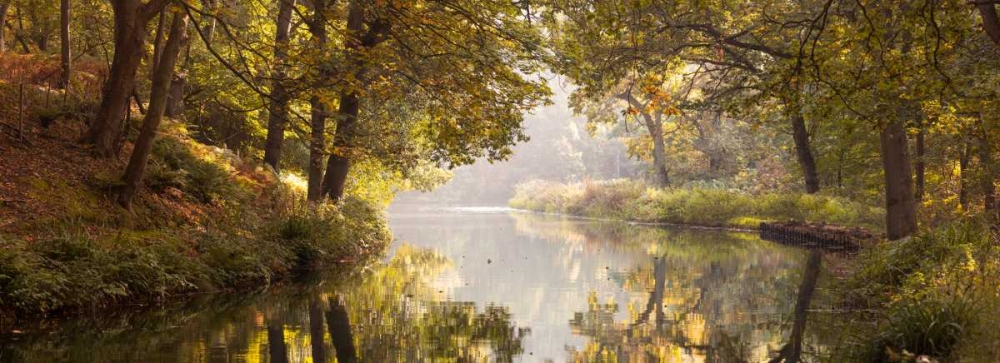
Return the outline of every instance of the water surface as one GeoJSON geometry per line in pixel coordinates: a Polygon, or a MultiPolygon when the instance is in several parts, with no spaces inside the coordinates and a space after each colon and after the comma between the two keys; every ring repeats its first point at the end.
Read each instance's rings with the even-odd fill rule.
{"type": "Polygon", "coordinates": [[[337,278],[314,276],[296,284],[254,293],[203,296],[185,303],[137,313],[122,312],[27,328],[22,333],[0,335],[0,362],[493,362],[588,362],[607,361],[634,362],[767,361],[789,341],[797,295],[808,253],[762,241],[754,235],[695,229],[672,229],[529,214],[500,208],[435,209],[417,210],[396,206],[389,215],[395,241],[384,259],[356,275],[337,278]]]}

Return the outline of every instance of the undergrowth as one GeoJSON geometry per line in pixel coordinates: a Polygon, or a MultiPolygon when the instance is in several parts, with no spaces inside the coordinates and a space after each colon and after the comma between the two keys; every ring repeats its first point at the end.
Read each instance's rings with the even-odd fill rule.
{"type": "Polygon", "coordinates": [[[512,207],[536,211],[643,222],[653,222],[722,227],[755,228],[763,221],[776,221],[793,220],[831,223],[880,229],[883,212],[879,209],[837,197],[792,193],[751,194],[724,189],[694,188],[671,188],[663,189],[651,188],[640,182],[621,179],[602,182],[588,182],[569,184],[540,181],[534,181],[519,185],[509,203],[512,207]]]}
{"type": "Polygon", "coordinates": [[[21,227],[17,235],[0,235],[0,316],[27,317],[84,308],[105,307],[124,302],[153,301],[180,294],[240,288],[268,284],[298,271],[361,260],[381,250],[391,238],[380,211],[372,202],[349,197],[336,204],[305,203],[303,189],[280,180],[270,172],[246,162],[227,151],[193,142],[179,124],[167,125],[155,144],[144,191],[130,212],[115,206],[110,200],[119,176],[114,168],[84,181],[63,182],[37,178],[28,184],[30,198],[42,200],[59,218],[40,218],[21,227]]]}
{"type": "Polygon", "coordinates": [[[1000,333],[995,326],[995,318],[1000,315],[1000,297],[997,283],[1000,279],[1000,237],[992,225],[980,219],[970,218],[898,241],[885,242],[865,249],[855,261],[854,274],[840,286],[837,294],[849,310],[865,312],[845,322],[844,330],[853,334],[853,338],[840,355],[861,361],[914,361],[923,356],[944,361],[1000,361],[1000,333]]]}

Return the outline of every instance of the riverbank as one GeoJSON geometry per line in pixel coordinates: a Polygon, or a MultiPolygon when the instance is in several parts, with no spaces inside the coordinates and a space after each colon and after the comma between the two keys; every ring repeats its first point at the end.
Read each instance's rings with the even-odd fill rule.
{"type": "Polygon", "coordinates": [[[968,218],[897,241],[887,241],[863,248],[850,264],[847,276],[833,285],[832,294],[838,308],[837,312],[815,323],[828,326],[843,338],[843,343],[836,347],[834,355],[852,361],[897,361],[901,362],[930,361],[981,362],[1000,360],[1000,333],[995,326],[996,316],[1000,316],[1000,296],[996,293],[1000,284],[1000,233],[993,224],[979,218],[968,218]],[[934,360],[919,360],[922,355],[934,360]]]}
{"type": "Polygon", "coordinates": [[[756,230],[761,222],[793,220],[836,224],[855,227],[864,227],[874,231],[880,231],[884,213],[881,209],[840,198],[819,195],[774,193],[757,195],[719,189],[661,189],[651,188],[640,182],[625,180],[613,180],[601,182],[588,182],[568,184],[543,181],[534,181],[517,186],[514,197],[509,201],[510,207],[535,211],[641,223],[656,223],[708,227],[718,227],[748,230],[756,230]]]}
{"type": "Polygon", "coordinates": [[[10,320],[57,314],[70,314],[81,309],[104,309],[125,303],[152,303],[192,293],[239,290],[275,283],[300,271],[356,263],[381,252],[391,239],[380,207],[369,201],[348,199],[337,205],[313,205],[305,203],[303,186],[292,175],[279,179],[271,172],[224,149],[203,145],[190,138],[181,124],[168,124],[154,147],[145,189],[129,211],[112,202],[124,160],[95,158],[75,141],[85,126],[80,122],[64,120],[29,136],[30,144],[8,139],[0,141],[0,234],[0,317],[10,320]]]}

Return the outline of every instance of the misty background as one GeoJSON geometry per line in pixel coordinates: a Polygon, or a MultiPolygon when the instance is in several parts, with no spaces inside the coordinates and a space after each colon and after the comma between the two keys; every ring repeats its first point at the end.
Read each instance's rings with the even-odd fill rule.
{"type": "Polygon", "coordinates": [[[412,203],[467,206],[478,205],[506,205],[518,184],[532,180],[567,182],[621,178],[640,178],[646,173],[647,165],[629,156],[623,143],[615,136],[622,132],[613,128],[601,128],[591,137],[586,128],[586,117],[574,115],[569,103],[569,96],[575,87],[560,77],[552,77],[547,81],[553,92],[552,104],[537,109],[525,116],[524,129],[530,139],[513,147],[513,154],[508,160],[491,163],[484,159],[478,159],[475,164],[454,168],[452,179],[432,192],[407,191],[398,194],[395,200],[396,204],[408,204],[412,203]]]}

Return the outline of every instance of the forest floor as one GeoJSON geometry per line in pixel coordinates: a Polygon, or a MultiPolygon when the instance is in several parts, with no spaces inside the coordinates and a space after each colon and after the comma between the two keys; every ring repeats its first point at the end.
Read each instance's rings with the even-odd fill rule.
{"type": "Polygon", "coordinates": [[[97,90],[89,88],[89,98],[67,97],[45,85],[32,83],[34,63],[20,59],[0,59],[0,325],[17,323],[17,319],[73,312],[80,308],[109,307],[124,303],[160,301],[165,297],[201,292],[249,288],[274,283],[303,270],[357,265],[382,252],[391,239],[381,210],[370,202],[350,198],[338,204],[307,205],[302,187],[282,181],[270,171],[227,150],[202,144],[191,138],[182,123],[166,122],[155,144],[142,191],[129,211],[113,202],[131,146],[127,135],[117,157],[97,158],[89,147],[78,142],[87,126],[84,121],[96,105],[97,90]],[[21,68],[10,65],[20,61],[21,68]]]}

